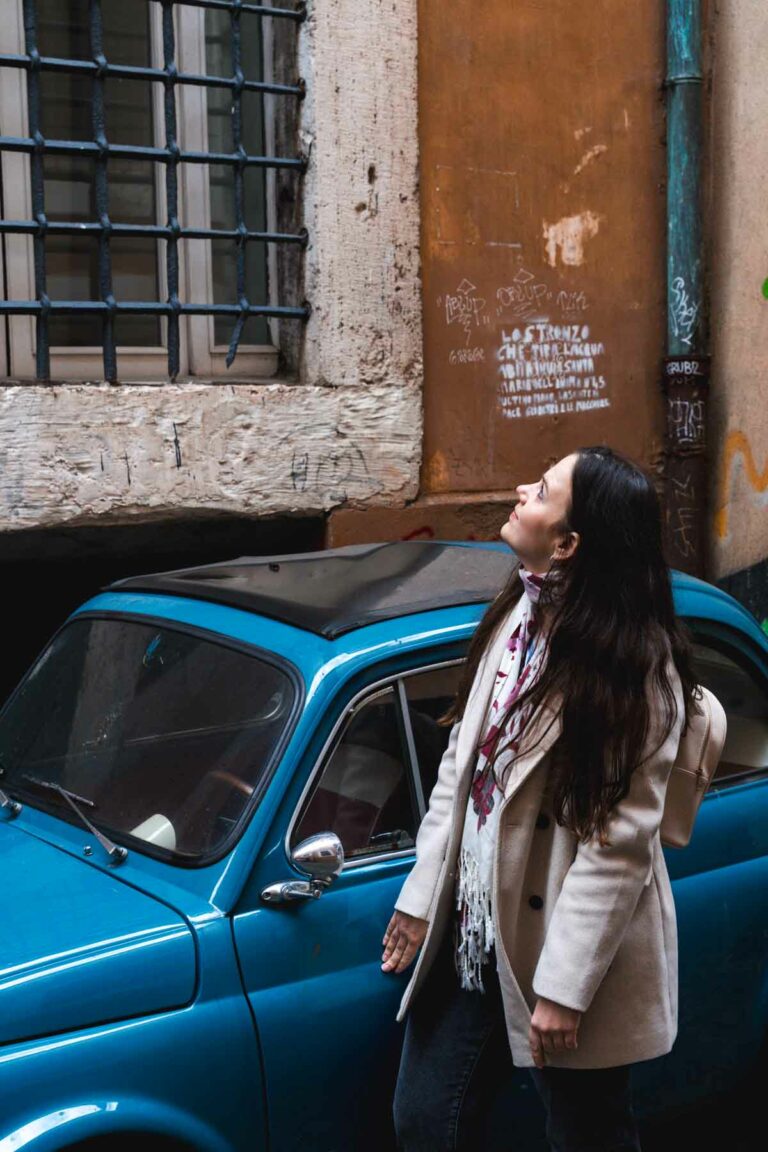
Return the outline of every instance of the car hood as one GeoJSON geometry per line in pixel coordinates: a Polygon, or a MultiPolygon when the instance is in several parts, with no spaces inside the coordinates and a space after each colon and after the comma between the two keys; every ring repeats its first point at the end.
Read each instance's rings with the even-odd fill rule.
{"type": "Polygon", "coordinates": [[[150,896],[13,825],[0,826],[0,869],[4,878],[0,894],[0,1043],[55,1033],[184,1005],[193,997],[196,975],[196,950],[190,927],[177,913],[150,896]]]}

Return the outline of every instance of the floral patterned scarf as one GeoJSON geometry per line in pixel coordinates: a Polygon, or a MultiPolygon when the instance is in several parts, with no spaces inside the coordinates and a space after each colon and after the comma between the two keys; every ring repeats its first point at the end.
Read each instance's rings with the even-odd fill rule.
{"type": "MultiPolygon", "coordinates": [[[[529,683],[533,683],[540,669],[545,647],[534,610],[545,577],[527,571],[521,564],[518,571],[523,584],[523,612],[503,651],[485,721],[486,728],[473,775],[465,819],[456,884],[456,907],[458,914],[454,923],[455,966],[463,989],[484,991],[480,967],[489,961],[488,953],[495,940],[494,922],[491,905],[493,862],[501,797],[488,758],[491,754],[500,729],[498,722],[506,710],[529,683]]],[[[506,763],[517,750],[532,709],[531,703],[527,702],[513,713],[496,761],[496,773],[501,777],[506,763]]]]}

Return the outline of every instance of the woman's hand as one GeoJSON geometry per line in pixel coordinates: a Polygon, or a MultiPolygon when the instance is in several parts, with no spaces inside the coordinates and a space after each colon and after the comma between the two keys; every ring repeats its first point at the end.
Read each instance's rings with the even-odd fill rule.
{"type": "Polygon", "coordinates": [[[382,971],[402,972],[411,962],[424,940],[429,926],[429,921],[395,910],[388,925],[383,939],[384,951],[382,958],[382,971]]]}
{"type": "Polygon", "coordinates": [[[545,1055],[568,1049],[572,1049],[578,1047],[577,1032],[582,1012],[539,996],[532,1017],[529,1033],[529,1042],[536,1067],[543,1068],[545,1055]]]}

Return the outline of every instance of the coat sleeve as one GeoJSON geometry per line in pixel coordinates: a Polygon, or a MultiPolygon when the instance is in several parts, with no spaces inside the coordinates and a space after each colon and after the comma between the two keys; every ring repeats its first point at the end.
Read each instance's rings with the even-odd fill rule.
{"type": "Polygon", "coordinates": [[[436,781],[429,798],[428,808],[418,830],[415,844],[416,861],[402,887],[394,906],[398,910],[426,920],[447,848],[450,826],[452,807],[456,784],[456,747],[461,720],[457,720],[450,731],[448,743],[441,760],[436,781]]]}
{"type": "Polygon", "coordinates": [[[578,843],[576,854],[558,893],[532,980],[533,993],[582,1012],[587,1009],[617,951],[634,912],[653,865],[654,842],[662,821],[668,780],[677,754],[683,722],[683,695],[679,676],[671,659],[666,668],[677,699],[678,715],[665,742],[654,752],[662,733],[660,708],[652,706],[648,737],[643,752],[643,762],[633,771],[627,795],[613,807],[605,825],[610,844],[601,847],[596,836],[578,843]]]}

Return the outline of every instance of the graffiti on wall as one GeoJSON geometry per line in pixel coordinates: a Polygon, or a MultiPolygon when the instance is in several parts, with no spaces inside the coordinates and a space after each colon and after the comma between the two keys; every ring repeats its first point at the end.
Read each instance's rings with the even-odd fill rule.
{"type": "Polygon", "coordinates": [[[733,466],[737,455],[741,457],[747,481],[754,492],[760,495],[768,489],[768,463],[761,472],[755,460],[749,440],[743,432],[737,430],[729,433],[726,438],[722,454],[717,507],[715,513],[714,527],[718,538],[722,540],[728,533],[728,508],[733,466]]]}
{"type": "MultiPolygon", "coordinates": [[[[718,540],[724,540],[729,531],[729,502],[735,464],[737,457],[741,460],[746,480],[752,492],[761,497],[768,489],[768,461],[761,471],[758,466],[748,438],[741,430],[734,430],[727,435],[723,448],[718,486],[717,506],[715,510],[714,527],[718,540]]],[[[726,579],[719,582],[727,591],[741,599],[760,620],[764,630],[768,633],[768,620],[765,595],[767,562],[765,558],[750,570],[733,573],[726,579]],[[753,587],[762,590],[762,595],[758,592],[750,594],[753,587]]]]}
{"type": "Polygon", "coordinates": [[[670,310],[673,333],[684,344],[690,348],[693,344],[698,316],[698,304],[692,301],[682,276],[676,276],[673,281],[671,287],[670,310]]]}
{"type": "Polygon", "coordinates": [[[438,305],[444,307],[446,324],[459,326],[465,334],[465,345],[468,344],[473,332],[490,324],[490,316],[486,311],[486,299],[478,294],[478,289],[469,279],[463,278],[457,287],[455,292],[438,298],[438,305]]]}
{"type": "Polygon", "coordinates": [[[545,278],[521,266],[509,283],[483,290],[467,278],[462,278],[454,291],[436,298],[446,324],[464,335],[463,345],[448,350],[449,366],[494,363],[497,374],[497,398],[499,413],[511,420],[582,412],[611,407],[604,362],[605,342],[596,337],[585,317],[590,305],[584,290],[553,288],[545,278]]]}
{"type": "Polygon", "coordinates": [[[599,362],[605,351],[604,342],[592,339],[589,325],[534,322],[524,326],[501,330],[500,342],[496,352],[500,380],[498,391],[499,407],[504,416],[510,418],[555,415],[609,407],[610,401],[605,391],[607,386],[605,376],[598,372],[599,362]]]}
{"type": "Polygon", "coordinates": [[[705,407],[703,398],[692,398],[671,396],[667,398],[668,416],[668,425],[671,437],[675,444],[689,448],[698,447],[703,444],[705,432],[705,407]]]}

